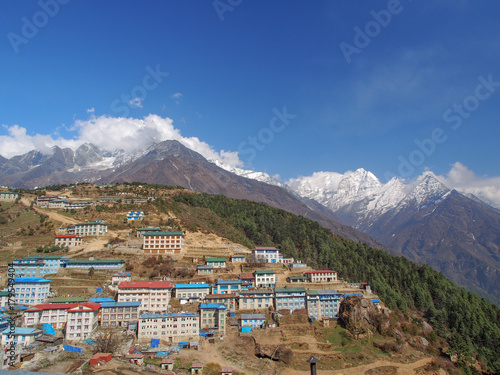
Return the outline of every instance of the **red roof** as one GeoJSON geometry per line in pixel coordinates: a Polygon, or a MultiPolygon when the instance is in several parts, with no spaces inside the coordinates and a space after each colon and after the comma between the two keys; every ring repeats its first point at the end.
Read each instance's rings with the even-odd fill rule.
{"type": "Polygon", "coordinates": [[[70,234],[66,235],[57,235],[56,238],[82,238],[81,236],[74,234],[70,234]]]}
{"type": "Polygon", "coordinates": [[[231,373],[233,372],[233,368],[231,367],[222,367],[221,370],[222,373],[231,373]]]}
{"type": "Polygon", "coordinates": [[[251,273],[242,273],[239,275],[239,279],[242,280],[254,279],[254,275],[251,273]]]}
{"type": "Polygon", "coordinates": [[[205,299],[211,299],[228,298],[234,298],[237,296],[234,294],[210,294],[205,296],[205,299]]]}
{"type": "Polygon", "coordinates": [[[122,289],[127,288],[131,289],[135,288],[139,288],[162,289],[166,289],[164,288],[171,289],[172,287],[170,281],[124,281],[120,283],[118,287],[122,289]]]}
{"type": "Polygon", "coordinates": [[[102,305],[92,302],[87,302],[83,303],[78,303],[77,306],[67,311],[70,312],[76,312],[89,310],[94,311],[98,310],[101,306],[102,305]]]}
{"type": "Polygon", "coordinates": [[[199,363],[192,363],[191,368],[203,368],[203,364],[199,363]]]}
{"type": "Polygon", "coordinates": [[[174,362],[174,360],[172,359],[167,358],[163,358],[161,363],[164,364],[173,364],[174,362]]]}
{"type": "Polygon", "coordinates": [[[336,271],[328,270],[314,270],[312,271],[306,272],[306,274],[315,273],[313,274],[322,273],[337,273],[336,271]]]}
{"type": "Polygon", "coordinates": [[[58,303],[54,304],[40,304],[26,310],[24,311],[29,312],[44,310],[65,309],[70,309],[78,306],[80,304],[78,303],[58,303]]]}
{"type": "Polygon", "coordinates": [[[133,354],[129,355],[129,358],[132,359],[140,359],[144,358],[144,355],[140,353],[135,353],[137,354],[133,354]]]}

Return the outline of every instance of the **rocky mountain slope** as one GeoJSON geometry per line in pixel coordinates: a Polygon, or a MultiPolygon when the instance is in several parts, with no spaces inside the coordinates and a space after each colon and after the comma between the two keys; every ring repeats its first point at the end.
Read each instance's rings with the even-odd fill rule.
{"type": "MultiPolygon", "coordinates": [[[[272,185],[254,179],[243,177],[222,168],[176,141],[165,141],[153,145],[134,154],[126,155],[120,151],[111,153],[99,149],[93,145],[86,144],[79,147],[76,151],[54,147],[50,155],[35,150],[23,155],[14,157],[0,163],[0,184],[26,188],[41,187],[49,185],[79,182],[93,182],[102,184],[120,182],[132,182],[136,181],[168,185],[178,185],[194,191],[215,194],[223,194],[229,197],[265,203],[311,219],[330,229],[336,234],[380,248],[388,247],[363,233],[343,224],[332,218],[330,212],[317,212],[312,207],[318,203],[306,205],[300,198],[276,184],[272,185]]],[[[252,176],[266,178],[264,173],[252,176]]]]}

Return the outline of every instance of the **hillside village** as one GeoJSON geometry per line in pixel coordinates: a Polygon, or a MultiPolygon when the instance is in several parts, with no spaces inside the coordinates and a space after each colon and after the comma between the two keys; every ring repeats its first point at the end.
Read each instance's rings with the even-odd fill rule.
{"type": "MultiPolygon", "coordinates": [[[[6,244],[13,252],[2,255],[2,282],[5,288],[0,294],[2,344],[0,367],[34,370],[60,362],[67,365],[63,372],[88,371],[117,368],[116,360],[130,373],[146,370],[167,373],[274,373],[285,368],[307,371],[309,365],[306,361],[312,355],[324,358],[318,367],[333,371],[371,362],[387,355],[370,344],[371,353],[335,357],[335,347],[345,348],[351,340],[338,325],[342,301],[353,301],[374,314],[389,314],[388,310],[366,280],[346,281],[335,270],[310,268],[305,260],[285,256],[282,249],[266,246],[247,247],[216,235],[193,229],[189,223],[182,223],[173,212],[163,213],[153,209],[152,202],[168,192],[136,186],[99,186],[84,184],[53,191],[17,192],[5,189],[0,194],[3,213],[7,212],[17,203],[31,208],[40,218],[36,229],[45,243],[36,246],[28,234],[28,242],[6,244]]],[[[409,351],[420,367],[430,362],[421,351],[409,351]]],[[[360,334],[370,339],[370,330],[360,330],[360,334]]],[[[25,232],[28,227],[18,228],[18,235],[25,232]]]]}

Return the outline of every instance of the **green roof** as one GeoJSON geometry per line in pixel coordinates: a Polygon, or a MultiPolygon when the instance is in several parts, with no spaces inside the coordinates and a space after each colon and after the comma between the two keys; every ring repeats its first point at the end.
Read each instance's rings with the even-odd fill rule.
{"type": "Polygon", "coordinates": [[[64,257],[68,258],[67,257],[66,255],[48,255],[44,256],[40,255],[31,255],[33,256],[28,256],[22,259],[60,259],[64,257]]]}
{"type": "Polygon", "coordinates": [[[153,231],[151,232],[161,231],[161,228],[159,227],[151,227],[147,228],[138,228],[137,231],[153,231]]]}
{"type": "Polygon", "coordinates": [[[207,257],[206,262],[226,262],[226,258],[208,258],[207,257]]]}
{"type": "Polygon", "coordinates": [[[307,280],[309,279],[305,276],[290,276],[289,279],[294,280],[307,280]]]}
{"type": "Polygon", "coordinates": [[[309,295],[316,296],[314,295],[319,295],[318,291],[316,290],[306,290],[306,294],[309,295]]]}
{"type": "Polygon", "coordinates": [[[9,296],[9,292],[7,291],[0,291],[0,296],[9,296]]]}
{"type": "Polygon", "coordinates": [[[146,232],[145,231],[144,236],[175,236],[184,235],[184,232],[165,232],[157,231],[153,231],[151,232],[146,232]]]}
{"type": "Polygon", "coordinates": [[[258,274],[274,274],[276,273],[272,270],[256,270],[255,273],[258,274]]]}
{"type": "Polygon", "coordinates": [[[280,288],[275,288],[275,293],[288,292],[304,292],[307,290],[303,287],[282,287],[280,288]]]}
{"type": "Polygon", "coordinates": [[[75,226],[88,225],[107,225],[107,224],[99,222],[83,222],[85,223],[80,223],[74,224],[75,226]]]}
{"type": "Polygon", "coordinates": [[[90,263],[101,264],[118,263],[126,263],[122,260],[70,260],[66,263],[69,263],[83,264],[90,263]]]}
{"type": "Polygon", "coordinates": [[[83,297],[76,296],[74,297],[58,297],[47,300],[46,303],[63,303],[67,302],[71,303],[80,302],[84,302],[88,301],[88,299],[83,297]]]}

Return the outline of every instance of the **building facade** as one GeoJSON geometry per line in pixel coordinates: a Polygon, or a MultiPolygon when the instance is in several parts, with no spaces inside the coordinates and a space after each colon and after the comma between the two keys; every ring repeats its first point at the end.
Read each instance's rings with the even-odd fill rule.
{"type": "Polygon", "coordinates": [[[89,222],[85,223],[80,223],[68,226],[68,234],[74,234],[82,236],[91,236],[102,235],[108,232],[108,225],[104,223],[100,222],[89,222]]]}
{"type": "Polygon", "coordinates": [[[99,315],[102,327],[127,327],[129,322],[137,322],[139,317],[141,301],[134,301],[132,302],[103,302],[101,305],[101,310],[99,315]]]}
{"type": "Polygon", "coordinates": [[[184,245],[184,232],[145,232],[143,236],[143,248],[144,254],[178,254],[182,252],[184,245]]]}
{"type": "Polygon", "coordinates": [[[328,270],[311,270],[313,271],[306,272],[305,275],[309,280],[309,282],[314,283],[321,283],[337,281],[337,273],[336,271],[328,270]]]}
{"type": "Polygon", "coordinates": [[[328,319],[332,319],[338,317],[338,314],[340,303],[342,296],[339,292],[332,290],[320,289],[322,290],[306,290],[306,300],[308,316],[313,318],[317,320],[328,319]]]}
{"type": "Polygon", "coordinates": [[[276,283],[276,276],[274,271],[270,270],[255,270],[254,273],[255,286],[258,288],[274,288],[276,283]]]}
{"type": "Polygon", "coordinates": [[[189,284],[176,284],[174,288],[175,296],[176,298],[181,299],[196,301],[202,300],[209,294],[211,288],[209,284],[205,283],[193,283],[189,284]]]}
{"type": "Polygon", "coordinates": [[[141,302],[141,310],[146,311],[155,312],[166,311],[171,297],[172,286],[170,281],[135,281],[130,282],[121,282],[118,286],[118,302],[128,302],[137,301],[141,302]]]}
{"type": "Polygon", "coordinates": [[[19,198],[19,193],[15,192],[0,192],[0,200],[3,201],[8,201],[15,200],[19,198]]]}
{"type": "Polygon", "coordinates": [[[225,305],[228,311],[231,312],[235,312],[236,310],[236,301],[237,297],[236,294],[210,294],[205,297],[205,302],[208,304],[220,304],[225,305]]]}
{"type": "Polygon", "coordinates": [[[280,263],[280,262],[283,258],[278,249],[274,247],[255,247],[255,248],[251,250],[252,254],[252,255],[257,262],[266,263],[280,263]]]}
{"type": "Polygon", "coordinates": [[[50,286],[51,280],[48,280],[40,278],[15,278],[14,282],[15,300],[17,304],[22,304],[31,305],[40,304],[44,302],[50,295],[50,286]]]}
{"type": "Polygon", "coordinates": [[[121,269],[124,265],[125,262],[122,260],[68,260],[66,263],[66,268],[71,268],[86,269],[93,268],[97,270],[100,269],[107,269],[111,270],[116,269],[121,269]]]}
{"type": "Polygon", "coordinates": [[[207,328],[218,332],[220,336],[225,336],[226,330],[226,306],[223,304],[209,303],[211,304],[200,304],[199,308],[200,314],[200,329],[207,328]]]}
{"type": "Polygon", "coordinates": [[[139,317],[138,336],[139,339],[159,338],[165,340],[170,343],[176,343],[180,341],[189,341],[199,337],[200,328],[199,327],[199,314],[195,313],[180,313],[176,314],[144,314],[139,317]]]}
{"type": "Polygon", "coordinates": [[[206,264],[207,266],[211,266],[215,269],[219,269],[226,268],[226,258],[207,258],[206,260],[206,264]]]}
{"type": "Polygon", "coordinates": [[[243,327],[250,327],[253,329],[259,328],[258,329],[264,328],[265,319],[265,314],[241,314],[240,321],[240,326],[243,327]]]}
{"type": "Polygon", "coordinates": [[[55,238],[55,245],[58,246],[63,246],[70,247],[79,246],[83,244],[83,239],[81,236],[74,234],[75,235],[68,234],[70,235],[57,235],[55,238]]]}
{"type": "Polygon", "coordinates": [[[83,340],[88,339],[97,328],[98,326],[98,314],[100,305],[92,302],[86,302],[67,310],[67,322],[65,336],[66,340],[83,340]]]}
{"type": "Polygon", "coordinates": [[[302,287],[285,287],[283,288],[275,288],[275,304],[276,310],[287,309],[292,311],[299,309],[306,309],[306,289],[302,287]]]}
{"type": "Polygon", "coordinates": [[[258,289],[251,289],[244,291],[240,292],[239,297],[239,310],[250,310],[257,309],[255,310],[264,309],[269,309],[269,307],[274,306],[274,293],[273,289],[269,288],[262,288],[258,289]]]}

